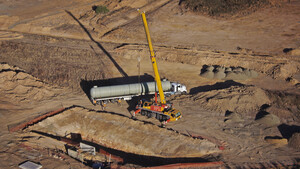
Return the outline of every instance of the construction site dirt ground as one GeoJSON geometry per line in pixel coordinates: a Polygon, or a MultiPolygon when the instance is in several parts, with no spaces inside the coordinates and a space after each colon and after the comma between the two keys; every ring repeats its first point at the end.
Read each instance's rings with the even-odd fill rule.
{"type": "Polygon", "coordinates": [[[103,146],[117,150],[117,154],[125,160],[124,166],[137,168],[177,163],[223,161],[223,167],[234,168],[242,167],[255,168],[295,168],[300,166],[300,14],[300,0],[270,0],[267,5],[248,11],[220,17],[190,11],[179,4],[179,0],[114,0],[110,1],[100,0],[70,0],[65,2],[54,0],[22,0],[0,1],[0,158],[0,168],[17,168],[19,164],[29,160],[40,164],[45,168],[90,168],[63,153],[64,143],[53,138],[67,136],[71,133],[81,133],[83,138],[103,146]],[[137,115],[135,120],[131,118],[138,98],[118,104],[108,104],[105,110],[92,104],[89,97],[89,89],[95,85],[136,83],[140,80],[153,80],[153,72],[142,21],[137,8],[146,12],[161,77],[187,85],[188,94],[171,96],[166,99],[172,102],[174,107],[182,112],[182,119],[168,123],[164,129],[160,127],[161,123],[155,119],[137,115]],[[254,71],[258,76],[243,78],[239,76],[222,79],[202,75],[207,66],[212,66],[216,70],[221,67],[254,71]],[[18,124],[63,107],[67,109],[61,113],[48,118],[21,131],[9,132],[8,130],[18,124]],[[105,5],[110,11],[105,14],[96,14],[92,6],[105,5]],[[198,135],[200,139],[192,138],[198,135]]]}

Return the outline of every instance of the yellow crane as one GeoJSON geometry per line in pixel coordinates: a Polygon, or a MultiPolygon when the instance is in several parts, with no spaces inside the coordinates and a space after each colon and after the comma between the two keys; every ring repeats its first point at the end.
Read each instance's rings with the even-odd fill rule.
{"type": "Polygon", "coordinates": [[[153,68],[156,83],[157,83],[158,90],[160,98],[160,103],[157,103],[157,93],[155,96],[155,102],[141,100],[137,106],[136,105],[136,110],[134,115],[138,113],[150,117],[154,117],[159,120],[164,124],[171,121],[175,121],[182,117],[181,112],[173,108],[172,109],[172,104],[166,104],[166,102],[162,86],[157,64],[156,59],[155,53],[154,53],[152,44],[149,30],[146,18],[145,12],[140,12],[142,11],[138,10],[141,14],[144,25],[146,35],[148,43],[150,53],[150,57],[153,68]]]}

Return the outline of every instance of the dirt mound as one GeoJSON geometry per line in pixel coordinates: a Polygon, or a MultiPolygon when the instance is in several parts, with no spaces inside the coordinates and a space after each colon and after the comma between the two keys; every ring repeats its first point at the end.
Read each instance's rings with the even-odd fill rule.
{"type": "Polygon", "coordinates": [[[285,54],[293,56],[300,56],[300,48],[285,48],[283,51],[285,54]]]}
{"type": "Polygon", "coordinates": [[[77,107],[68,110],[63,113],[47,119],[30,128],[32,130],[36,130],[47,133],[62,136],[68,133],[81,133],[83,139],[93,140],[93,141],[105,146],[126,152],[143,155],[165,157],[200,157],[209,154],[219,152],[219,151],[215,144],[205,140],[194,139],[190,137],[184,136],[173,131],[166,130],[155,125],[146,125],[142,122],[129,119],[129,118],[107,113],[101,113],[77,107]]]}
{"type": "Polygon", "coordinates": [[[290,139],[289,140],[288,144],[291,148],[292,147],[296,149],[300,149],[300,133],[294,133],[290,139]]]}
{"type": "Polygon", "coordinates": [[[38,79],[26,73],[22,70],[16,67],[9,66],[8,64],[0,64],[0,91],[1,95],[6,97],[15,102],[34,102],[34,101],[38,102],[44,100],[53,99],[51,98],[56,97],[63,92],[59,89],[50,86],[44,83],[38,79]]]}
{"type": "Polygon", "coordinates": [[[257,122],[264,125],[268,127],[277,126],[281,123],[279,117],[275,116],[277,115],[272,114],[268,114],[264,116],[263,117],[256,120],[256,122],[257,122]]]}
{"type": "Polygon", "coordinates": [[[235,68],[233,67],[229,67],[211,66],[204,65],[202,68],[200,75],[201,76],[210,79],[217,79],[236,80],[246,80],[250,78],[255,78],[259,75],[258,74],[256,71],[243,68],[239,67],[235,68]]]}
{"type": "Polygon", "coordinates": [[[5,70],[14,70],[23,71],[23,70],[15,66],[11,66],[8,64],[4,63],[0,63],[0,70],[1,72],[5,70]]]}
{"type": "MultiPolygon", "coordinates": [[[[202,92],[197,93],[191,96],[188,96],[190,101],[185,101],[181,104],[193,104],[193,105],[197,104],[207,109],[224,113],[228,111],[240,113],[244,113],[242,114],[248,113],[252,114],[253,112],[257,112],[262,105],[270,103],[269,97],[267,95],[264,90],[253,86],[232,86],[225,89],[213,90],[202,92]]],[[[182,99],[188,99],[184,95],[182,99]]]]}
{"type": "Polygon", "coordinates": [[[278,4],[281,0],[274,1],[274,0],[270,2],[270,0],[238,0],[240,1],[232,0],[181,0],[179,4],[180,4],[182,8],[190,10],[194,12],[196,12],[206,14],[212,16],[216,16],[233,15],[237,14],[242,15],[240,14],[244,15],[252,12],[257,10],[258,9],[267,5],[273,5],[278,4]]]}
{"type": "Polygon", "coordinates": [[[300,95],[297,93],[288,92],[280,91],[267,91],[267,93],[271,101],[272,102],[270,107],[267,108],[267,111],[287,121],[295,121],[292,119],[299,119],[300,117],[300,95]]]}

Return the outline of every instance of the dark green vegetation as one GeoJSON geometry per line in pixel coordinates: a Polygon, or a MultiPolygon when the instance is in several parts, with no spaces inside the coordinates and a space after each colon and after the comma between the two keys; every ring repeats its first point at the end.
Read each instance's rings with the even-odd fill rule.
{"type": "Polygon", "coordinates": [[[94,6],[92,7],[94,11],[98,14],[101,13],[99,14],[104,14],[109,12],[109,9],[105,6],[100,5],[98,6],[94,6]]]}
{"type": "Polygon", "coordinates": [[[183,7],[194,12],[198,12],[207,14],[211,16],[232,15],[236,14],[240,12],[246,11],[250,9],[252,11],[258,8],[259,7],[264,6],[270,4],[268,0],[181,0],[179,4],[183,7]]]}

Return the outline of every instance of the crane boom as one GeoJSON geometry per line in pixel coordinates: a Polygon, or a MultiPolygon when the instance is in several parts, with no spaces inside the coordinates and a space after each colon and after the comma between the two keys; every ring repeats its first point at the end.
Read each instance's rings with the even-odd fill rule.
{"type": "Polygon", "coordinates": [[[166,102],[163,90],[162,88],[160,76],[158,70],[156,59],[155,53],[154,53],[152,44],[149,30],[145,14],[145,12],[142,12],[138,11],[141,13],[144,25],[145,31],[147,38],[148,43],[150,52],[150,57],[152,64],[155,76],[155,80],[157,84],[160,97],[161,104],[166,104],[166,102]]]}
{"type": "Polygon", "coordinates": [[[156,59],[155,53],[154,53],[149,30],[145,14],[145,12],[141,12],[138,10],[142,16],[143,21],[147,39],[149,47],[150,55],[150,57],[152,64],[155,76],[155,81],[156,81],[160,97],[160,103],[157,103],[157,96],[155,96],[155,102],[143,100],[143,99],[139,101],[138,105],[136,106],[136,110],[133,115],[134,116],[139,113],[142,115],[149,117],[147,118],[154,117],[157,119],[162,122],[162,126],[171,121],[176,121],[182,117],[181,113],[180,111],[173,108],[171,103],[166,104],[165,96],[163,91],[162,84],[159,74],[156,59]]]}

